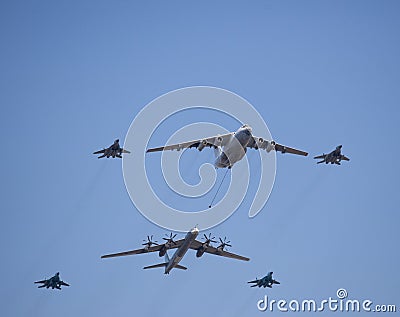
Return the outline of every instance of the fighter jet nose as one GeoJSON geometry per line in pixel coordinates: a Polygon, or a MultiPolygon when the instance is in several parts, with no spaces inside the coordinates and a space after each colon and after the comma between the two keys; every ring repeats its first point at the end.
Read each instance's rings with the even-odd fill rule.
{"type": "Polygon", "coordinates": [[[117,139],[116,138],[115,143],[119,143],[119,139],[117,139]]]}
{"type": "Polygon", "coordinates": [[[342,148],[342,145],[339,145],[338,148],[342,148]]]}

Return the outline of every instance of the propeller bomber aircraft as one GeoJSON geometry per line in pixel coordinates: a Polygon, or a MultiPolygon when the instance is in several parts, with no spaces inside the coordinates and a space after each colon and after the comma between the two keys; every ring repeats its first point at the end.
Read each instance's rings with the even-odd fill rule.
{"type": "Polygon", "coordinates": [[[204,242],[195,240],[199,233],[199,228],[195,227],[186,234],[185,238],[175,241],[176,234],[173,235],[172,232],[169,236],[162,238],[167,242],[160,244],[152,240],[153,236],[147,236],[147,240],[143,240],[143,248],[134,250],[100,256],[103,258],[107,258],[154,252],[158,252],[160,257],[165,256],[165,262],[144,267],[146,269],[164,267],[165,269],[164,273],[167,274],[174,268],[186,270],[187,268],[179,264],[183,257],[190,248],[196,251],[196,257],[200,257],[205,253],[231,258],[244,261],[248,261],[251,259],[232,253],[228,252],[224,249],[227,247],[231,247],[230,241],[226,241],[226,236],[223,241],[220,237],[220,245],[216,247],[212,246],[211,243],[217,243],[210,233],[207,237],[204,233],[204,242]],[[171,249],[177,249],[171,258],[169,258],[167,251],[171,249]]]}

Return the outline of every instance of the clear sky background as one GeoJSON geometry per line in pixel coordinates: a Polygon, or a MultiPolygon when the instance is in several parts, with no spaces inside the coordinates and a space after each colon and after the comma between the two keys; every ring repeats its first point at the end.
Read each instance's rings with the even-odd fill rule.
{"type": "MultiPolygon", "coordinates": [[[[0,52],[1,206],[0,237],[1,258],[0,316],[168,316],[172,314],[196,316],[257,316],[256,302],[266,294],[272,299],[335,298],[337,288],[346,288],[351,299],[370,299],[376,304],[396,304],[400,309],[399,292],[399,159],[400,45],[400,3],[396,1],[148,1],[1,1],[0,6],[0,52]],[[99,160],[90,153],[112,143],[115,138],[123,139],[133,118],[150,101],[168,91],[192,85],[211,85],[231,90],[249,101],[265,119],[274,138],[280,143],[308,151],[309,158],[278,154],[276,182],[268,203],[256,219],[247,219],[251,191],[239,210],[225,222],[210,231],[217,236],[227,236],[233,243],[231,251],[251,257],[250,263],[206,255],[198,260],[190,250],[181,263],[188,271],[173,270],[168,276],[159,269],[144,271],[141,267],[163,261],[155,254],[100,260],[102,254],[137,248],[149,233],[159,241],[166,231],[147,221],[134,207],[125,190],[120,160],[99,160]],[[339,166],[316,165],[313,156],[332,150],[337,144],[343,144],[343,153],[352,159],[339,166]],[[52,276],[57,271],[72,286],[61,291],[35,288],[34,281],[52,276]],[[281,283],[272,289],[249,288],[246,281],[265,275],[270,269],[281,283]]],[[[181,166],[189,180],[197,177],[198,166],[214,158],[211,150],[200,153],[193,149],[181,166]]],[[[235,130],[239,125],[221,116],[210,117],[211,121],[235,130]]],[[[184,122],[178,117],[165,123],[164,129],[171,134],[184,122]]],[[[150,144],[157,146],[164,141],[165,135],[155,135],[150,144]]],[[[148,159],[157,169],[160,163],[158,153],[148,159]]],[[[197,116],[188,113],[187,122],[196,122],[197,116]]],[[[168,198],[179,206],[182,197],[168,198]]],[[[256,155],[249,151],[250,163],[256,162],[256,155]]],[[[251,164],[252,174],[257,175],[257,164],[251,164]]],[[[208,203],[213,193],[198,204],[208,203]]]]}

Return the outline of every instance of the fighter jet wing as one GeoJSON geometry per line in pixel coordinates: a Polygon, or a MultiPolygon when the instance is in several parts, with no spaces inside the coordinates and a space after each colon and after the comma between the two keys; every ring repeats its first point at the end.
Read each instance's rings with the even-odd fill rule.
{"type": "Polygon", "coordinates": [[[43,280],[34,282],[35,283],[45,283],[48,281],[46,280],[43,280]]]}
{"type": "Polygon", "coordinates": [[[344,160],[349,161],[350,159],[343,155],[342,155],[341,159],[344,160]]]}
{"type": "Polygon", "coordinates": [[[100,154],[105,153],[106,150],[104,149],[102,150],[100,150],[93,153],[94,154],[100,154]]]}
{"type": "Polygon", "coordinates": [[[131,152],[125,149],[124,150],[123,148],[121,153],[127,153],[127,154],[131,153],[131,152]]]}
{"type": "Polygon", "coordinates": [[[257,283],[260,281],[257,279],[255,280],[246,282],[249,283],[257,283]]]}
{"type": "Polygon", "coordinates": [[[147,152],[153,152],[171,150],[179,150],[187,148],[191,148],[193,147],[197,148],[201,147],[201,149],[205,147],[212,147],[217,148],[223,146],[225,146],[230,140],[234,133],[230,133],[228,134],[215,136],[203,139],[195,140],[187,142],[177,144],[169,145],[163,147],[151,148],[146,151],[147,152]]]}
{"type": "MultiPolygon", "coordinates": [[[[220,250],[212,246],[208,246],[205,250],[206,253],[208,253],[220,256],[231,258],[239,260],[247,261],[251,260],[249,258],[245,257],[235,254],[222,250],[220,250]]],[[[190,248],[196,250],[202,246],[203,244],[202,242],[195,240],[191,243],[190,248]]]]}
{"type": "Polygon", "coordinates": [[[269,141],[262,138],[257,137],[253,137],[253,141],[248,143],[247,147],[248,147],[256,149],[263,149],[269,152],[272,150],[278,151],[284,153],[289,153],[298,155],[307,156],[308,154],[309,153],[303,151],[286,146],[279,144],[274,141],[269,141]]]}
{"type": "Polygon", "coordinates": [[[323,154],[324,155],[315,156],[314,159],[325,159],[327,155],[323,154]]]}
{"type": "MultiPolygon", "coordinates": [[[[147,248],[149,249],[144,248],[128,251],[117,253],[105,255],[101,256],[101,258],[108,258],[115,257],[132,255],[139,254],[154,252],[161,250],[164,245],[165,244],[162,244],[154,246],[147,248]]],[[[174,241],[175,243],[168,247],[168,249],[174,249],[180,247],[185,239],[180,239],[182,240],[174,241]]]]}
{"type": "Polygon", "coordinates": [[[59,285],[67,286],[71,286],[69,284],[63,281],[61,281],[60,280],[59,285]]]}

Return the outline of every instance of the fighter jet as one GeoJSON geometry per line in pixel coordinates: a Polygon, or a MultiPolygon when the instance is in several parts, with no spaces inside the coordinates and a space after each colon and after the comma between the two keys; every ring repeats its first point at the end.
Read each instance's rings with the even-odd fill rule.
{"type": "Polygon", "coordinates": [[[279,284],[281,283],[277,281],[272,278],[272,276],[273,272],[269,272],[267,275],[260,279],[255,278],[257,279],[255,280],[247,282],[250,283],[254,283],[256,284],[250,286],[253,287],[257,287],[255,286],[262,287],[263,285],[264,289],[266,287],[272,288],[272,285],[275,284],[279,284]]]}
{"type": "Polygon", "coordinates": [[[329,163],[334,164],[341,165],[341,160],[344,160],[349,161],[350,159],[346,157],[347,156],[341,154],[341,151],[342,145],[338,145],[340,146],[337,146],[335,150],[334,150],[328,154],[323,154],[319,156],[315,156],[314,159],[323,159],[320,161],[316,163],[319,164],[324,162],[327,164],[329,163]]]}
{"type": "Polygon", "coordinates": [[[216,151],[216,159],[213,165],[217,168],[231,168],[234,164],[242,159],[246,153],[247,148],[258,149],[262,149],[268,152],[273,150],[285,153],[290,153],[305,156],[309,153],[302,151],[278,144],[274,141],[268,141],[252,135],[252,129],[249,125],[245,124],[235,132],[233,132],[223,135],[219,135],[211,137],[187,142],[148,149],[147,152],[153,152],[171,150],[179,150],[187,148],[197,148],[200,152],[206,147],[214,148],[216,151]]]}
{"type": "Polygon", "coordinates": [[[196,240],[200,230],[196,227],[189,231],[184,239],[174,241],[176,234],[172,236],[172,233],[164,239],[167,243],[159,244],[151,239],[152,237],[147,236],[147,240],[144,240],[144,248],[119,253],[104,255],[100,258],[107,258],[154,252],[159,252],[160,257],[165,256],[165,262],[144,267],[144,269],[159,268],[165,267],[164,273],[167,274],[174,268],[185,270],[188,269],[178,263],[182,260],[188,249],[192,249],[196,251],[196,257],[201,257],[204,253],[208,253],[244,261],[248,261],[251,259],[225,251],[223,247],[230,246],[228,242],[222,241],[221,245],[217,247],[212,246],[211,243],[215,243],[215,237],[207,236],[204,233],[204,240],[203,242],[196,240]],[[167,251],[171,249],[177,249],[171,258],[169,258],[167,251]]]}
{"type": "Polygon", "coordinates": [[[40,288],[44,288],[42,287],[50,288],[50,286],[53,290],[55,288],[61,290],[61,286],[71,286],[60,279],[59,276],[59,272],[57,272],[54,276],[48,279],[43,280],[34,282],[36,284],[44,284],[37,287],[40,288]]]}
{"type": "Polygon", "coordinates": [[[122,153],[130,153],[129,151],[124,149],[120,147],[119,143],[119,139],[116,139],[113,144],[109,147],[105,149],[94,152],[93,154],[104,154],[98,157],[99,159],[102,158],[106,157],[109,158],[109,157],[116,158],[114,157],[122,158],[122,153]]]}

